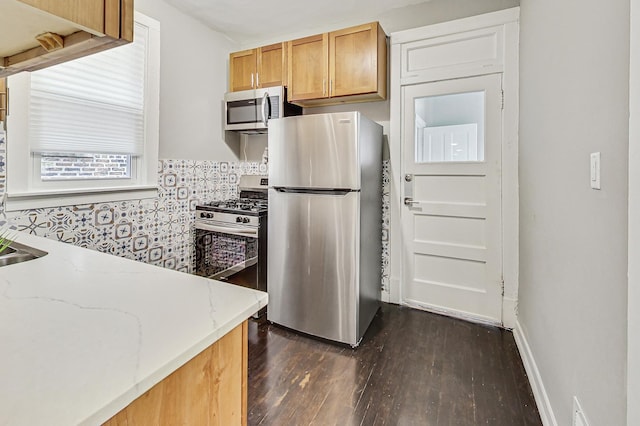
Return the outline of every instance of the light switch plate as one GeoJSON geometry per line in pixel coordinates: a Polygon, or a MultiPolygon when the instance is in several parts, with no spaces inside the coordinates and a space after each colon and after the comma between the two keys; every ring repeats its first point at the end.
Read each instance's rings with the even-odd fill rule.
{"type": "Polygon", "coordinates": [[[600,152],[590,153],[590,182],[591,188],[599,190],[601,189],[600,176],[601,176],[600,169],[600,152]]]}

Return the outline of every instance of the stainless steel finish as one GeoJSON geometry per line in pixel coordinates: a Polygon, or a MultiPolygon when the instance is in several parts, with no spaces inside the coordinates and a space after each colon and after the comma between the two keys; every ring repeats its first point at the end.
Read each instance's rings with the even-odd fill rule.
{"type": "Polygon", "coordinates": [[[223,233],[231,235],[243,236],[255,238],[259,238],[258,228],[248,228],[244,226],[234,226],[229,224],[221,223],[209,223],[198,221],[195,224],[195,229],[199,229],[209,231],[223,233]]]}
{"type": "Polygon", "coordinates": [[[238,186],[241,192],[246,190],[257,191],[267,191],[268,187],[268,175],[243,175],[239,177],[238,186]]]}
{"type": "Polygon", "coordinates": [[[269,126],[268,125],[268,120],[269,116],[268,112],[269,104],[269,97],[268,93],[265,92],[263,96],[261,112],[262,112],[262,120],[265,127],[269,126]]]}
{"type": "Polygon", "coordinates": [[[240,199],[217,201],[196,206],[195,233],[196,246],[195,267],[196,274],[263,291],[267,291],[267,232],[268,224],[266,200],[268,179],[266,175],[242,175],[239,182],[240,199]]]}
{"type": "Polygon", "coordinates": [[[249,134],[257,134],[266,133],[268,128],[268,124],[271,119],[279,118],[287,116],[293,116],[302,115],[302,107],[286,102],[286,88],[282,86],[254,89],[226,93],[224,97],[225,108],[224,121],[224,127],[226,131],[231,131],[249,134]],[[263,100],[268,100],[267,104],[263,100]]]}
{"type": "Polygon", "coordinates": [[[254,88],[254,75],[255,74],[251,73],[251,87],[254,88]]]}
{"type": "Polygon", "coordinates": [[[242,212],[232,213],[204,210],[203,207],[197,206],[196,209],[196,227],[198,223],[208,223],[212,225],[223,223],[230,224],[242,223],[243,227],[255,227],[259,226],[259,216],[251,216],[247,215],[242,212]],[[242,221],[238,221],[238,218],[242,218],[242,221]]]}
{"type": "Polygon", "coordinates": [[[278,117],[271,117],[276,118],[282,116],[284,110],[285,92],[284,87],[279,86],[261,89],[256,89],[226,93],[224,98],[225,102],[225,130],[232,131],[261,131],[266,131],[268,127],[260,113],[256,111],[256,121],[245,123],[227,123],[229,102],[248,100],[252,99],[257,100],[270,96],[272,105],[277,102],[277,106],[273,109],[279,113],[278,117]]]}
{"type": "Polygon", "coordinates": [[[269,187],[319,188],[339,188],[360,189],[361,182],[360,161],[361,149],[369,149],[365,146],[358,147],[357,141],[361,131],[356,111],[344,113],[303,115],[299,117],[289,117],[271,120],[269,124],[269,187]]]}
{"type": "Polygon", "coordinates": [[[256,73],[256,88],[259,87],[259,73],[256,73]]]}
{"type": "Polygon", "coordinates": [[[406,174],[405,177],[405,181],[407,182],[411,182],[413,179],[413,175],[411,174],[406,174]]]}
{"type": "Polygon", "coordinates": [[[327,80],[323,79],[322,86],[322,92],[323,96],[326,95],[326,81],[327,80]]]}
{"type": "MultiPolygon", "coordinates": [[[[211,275],[209,278],[217,280],[224,280],[229,276],[242,271],[247,268],[257,264],[258,260],[257,256],[246,260],[246,261],[236,264],[229,268],[216,274],[211,275]]],[[[254,315],[254,318],[258,318],[258,315],[254,315]]]]}
{"type": "Polygon", "coordinates": [[[276,323],[317,336],[347,343],[356,343],[359,284],[359,209],[360,193],[353,192],[342,195],[321,195],[298,193],[282,193],[270,188],[269,193],[270,227],[268,272],[269,294],[268,319],[276,323]]]}
{"type": "Polygon", "coordinates": [[[0,255],[0,266],[5,266],[32,260],[42,257],[48,254],[47,252],[22,244],[14,241],[0,255]]]}
{"type": "Polygon", "coordinates": [[[358,345],[379,306],[381,289],[382,159],[382,127],[354,112],[292,117],[271,121],[269,133],[269,255],[268,264],[269,304],[267,316],[270,321],[303,332],[354,346],[358,345]]]}
{"type": "Polygon", "coordinates": [[[403,203],[408,206],[412,206],[414,204],[418,204],[419,202],[420,201],[415,201],[411,198],[409,197],[405,197],[403,203]]]}

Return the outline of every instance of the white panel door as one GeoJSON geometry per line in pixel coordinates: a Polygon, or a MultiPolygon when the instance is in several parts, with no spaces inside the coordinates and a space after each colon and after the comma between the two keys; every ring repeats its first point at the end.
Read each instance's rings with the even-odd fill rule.
{"type": "Polygon", "coordinates": [[[444,81],[403,87],[403,196],[402,217],[404,246],[403,261],[403,280],[401,294],[403,304],[460,317],[492,323],[502,323],[501,172],[501,132],[502,126],[501,73],[483,76],[444,81]]]}

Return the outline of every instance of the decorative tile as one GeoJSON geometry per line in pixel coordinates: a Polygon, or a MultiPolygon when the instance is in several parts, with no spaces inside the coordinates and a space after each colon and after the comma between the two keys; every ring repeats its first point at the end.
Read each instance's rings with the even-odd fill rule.
{"type": "MultiPolygon", "coordinates": [[[[49,209],[39,209],[5,213],[4,204],[0,202],[0,225],[8,225],[22,231],[85,247],[99,251],[186,272],[193,273],[193,265],[196,254],[193,224],[196,204],[227,198],[236,198],[238,194],[238,182],[241,175],[267,174],[268,164],[255,162],[221,162],[197,160],[164,159],[158,161],[158,198],[151,200],[137,200],[108,203],[89,204],[49,209]]],[[[390,190],[389,185],[389,161],[383,163],[383,220],[382,229],[383,253],[381,261],[383,288],[388,289],[389,276],[388,265],[388,246],[390,190]]],[[[0,131],[0,199],[5,193],[6,144],[0,131]]],[[[230,243],[220,249],[219,256],[231,256],[253,248],[230,243]]]]}
{"type": "Polygon", "coordinates": [[[145,252],[148,248],[148,245],[149,239],[147,235],[140,235],[133,238],[133,251],[137,252],[140,251],[145,250],[145,252]]]}
{"type": "Polygon", "coordinates": [[[97,226],[112,225],[114,222],[114,208],[110,206],[105,204],[100,206],[94,213],[94,224],[97,226]]]}
{"type": "Polygon", "coordinates": [[[132,223],[128,222],[122,222],[118,224],[117,224],[115,228],[115,239],[117,240],[130,238],[131,237],[133,232],[132,229],[132,223]]]}
{"type": "Polygon", "coordinates": [[[154,247],[150,249],[149,250],[149,260],[152,262],[162,261],[163,249],[162,245],[157,247],[154,247]]]}

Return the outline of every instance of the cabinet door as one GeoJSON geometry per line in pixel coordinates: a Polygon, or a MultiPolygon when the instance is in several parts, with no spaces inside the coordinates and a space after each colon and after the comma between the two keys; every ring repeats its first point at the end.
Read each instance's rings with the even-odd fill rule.
{"type": "Polygon", "coordinates": [[[38,0],[19,0],[21,2],[51,14],[65,19],[74,23],[90,32],[105,35],[105,6],[108,6],[104,0],[70,0],[62,1],[38,0]]]}
{"type": "Polygon", "coordinates": [[[328,90],[327,85],[328,81],[328,34],[327,33],[287,42],[289,69],[288,81],[289,85],[288,90],[288,97],[290,101],[324,98],[328,97],[328,90]]]}
{"type": "Polygon", "coordinates": [[[386,55],[386,40],[383,38],[385,48],[383,52],[379,52],[379,27],[377,23],[371,23],[329,33],[330,69],[330,97],[372,93],[378,91],[380,78],[379,71],[379,61],[385,62],[385,57],[379,57],[380,53],[386,55]]]}
{"type": "Polygon", "coordinates": [[[237,91],[254,89],[257,69],[257,48],[243,51],[231,53],[229,61],[230,63],[230,67],[229,80],[230,86],[229,88],[231,92],[237,91]]]}
{"type": "Polygon", "coordinates": [[[257,60],[258,77],[256,82],[258,87],[270,87],[286,85],[286,56],[285,52],[286,48],[286,43],[277,43],[272,45],[262,47],[258,49],[257,60]]]}
{"type": "Polygon", "coordinates": [[[5,120],[7,108],[7,91],[6,78],[0,78],[0,122],[4,122],[5,120]]]}
{"type": "Polygon", "coordinates": [[[125,44],[133,40],[133,0],[70,0],[64,1],[42,0],[0,1],[0,78],[22,71],[33,71],[125,44]]]}

